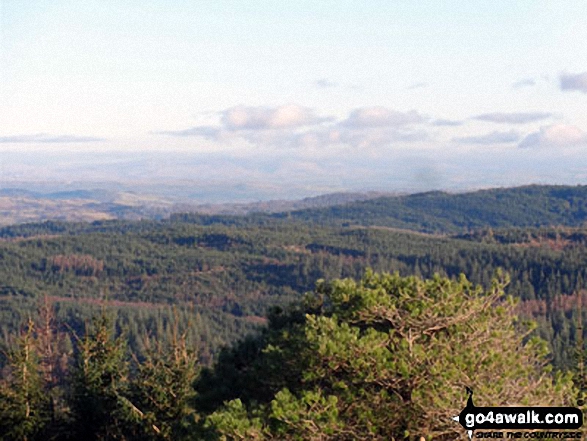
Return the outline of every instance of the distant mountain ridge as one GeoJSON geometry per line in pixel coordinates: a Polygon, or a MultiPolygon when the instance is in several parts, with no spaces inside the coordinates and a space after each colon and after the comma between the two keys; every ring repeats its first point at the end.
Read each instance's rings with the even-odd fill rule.
{"type": "Polygon", "coordinates": [[[464,231],[485,228],[534,227],[559,225],[576,227],[584,225],[587,220],[587,186],[530,185],[521,187],[491,189],[465,193],[453,194],[437,191],[398,196],[387,196],[342,204],[324,208],[313,208],[272,215],[276,217],[284,217],[327,225],[353,225],[390,227],[432,233],[460,233],[464,231]]]}
{"type": "MultiPolygon", "coordinates": [[[[276,213],[334,206],[392,195],[388,192],[379,192],[371,191],[369,192],[339,192],[304,198],[300,200],[274,200],[244,203],[207,204],[191,205],[191,210],[202,214],[227,215],[244,215],[252,213],[276,213]]],[[[176,205],[175,210],[180,209],[182,205],[176,205]]]]}
{"type": "Polygon", "coordinates": [[[0,224],[4,225],[51,220],[90,221],[112,219],[163,219],[173,217],[227,216],[226,222],[232,223],[231,216],[245,216],[248,222],[289,220],[314,223],[331,226],[355,226],[395,228],[436,234],[461,234],[469,231],[490,228],[559,226],[579,227],[587,222],[587,186],[531,185],[521,187],[488,189],[462,193],[451,193],[439,191],[401,195],[378,192],[341,192],[295,200],[275,200],[246,203],[200,204],[193,202],[177,203],[164,197],[141,193],[99,189],[71,190],[44,193],[14,188],[0,190],[0,224]]]}
{"type": "Polygon", "coordinates": [[[73,190],[43,192],[19,188],[5,188],[0,190],[0,196],[13,197],[20,197],[38,199],[48,199],[52,200],[61,199],[89,199],[109,202],[116,197],[116,192],[108,190],[96,189],[89,190],[85,189],[73,190]]]}
{"type": "Polygon", "coordinates": [[[15,187],[0,189],[0,225],[5,225],[52,220],[77,221],[90,221],[112,219],[136,220],[141,219],[162,219],[178,212],[194,212],[211,215],[246,215],[252,213],[273,213],[310,208],[323,207],[379,197],[391,193],[375,192],[343,192],[328,194],[296,200],[274,200],[244,203],[230,203],[204,204],[187,199],[183,202],[178,202],[176,198],[160,195],[155,195],[148,192],[94,188],[90,189],[49,189],[45,191],[15,187]]]}

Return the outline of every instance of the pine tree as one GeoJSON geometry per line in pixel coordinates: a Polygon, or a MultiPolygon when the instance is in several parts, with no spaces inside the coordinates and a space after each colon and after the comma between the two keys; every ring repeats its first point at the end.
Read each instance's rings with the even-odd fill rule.
{"type": "Polygon", "coordinates": [[[34,322],[29,321],[27,328],[17,343],[17,348],[8,355],[9,364],[8,368],[9,374],[0,384],[0,440],[27,440],[42,439],[42,434],[49,419],[50,411],[50,401],[44,392],[44,388],[34,334],[34,322]]]}
{"type": "Polygon", "coordinates": [[[187,337],[187,330],[179,336],[176,314],[170,344],[164,346],[160,341],[147,343],[146,359],[140,362],[135,358],[137,363],[136,374],[131,386],[131,393],[132,407],[140,416],[138,423],[140,439],[157,439],[172,440],[193,439],[196,422],[196,415],[192,404],[195,394],[193,384],[198,375],[196,354],[188,348],[187,337]]]}
{"type": "Polygon", "coordinates": [[[342,280],[319,284],[314,295],[307,298],[305,320],[299,325],[270,329],[260,350],[238,370],[250,377],[258,377],[260,387],[279,370],[287,372],[283,387],[263,401],[263,391],[255,391],[256,400],[245,400],[250,393],[247,385],[232,392],[234,399],[208,417],[208,426],[219,430],[221,439],[312,440],[367,440],[416,439],[421,436],[440,441],[467,438],[463,430],[450,418],[459,413],[464,405],[463,388],[467,385],[475,390],[476,404],[485,406],[526,405],[540,406],[572,404],[572,387],[569,376],[552,377],[545,372],[547,350],[545,342],[520,334],[513,311],[514,302],[503,295],[504,281],[495,280],[492,288],[485,292],[462,277],[456,280],[436,276],[429,280],[368,272],[362,281],[342,280]],[[297,342],[293,351],[291,342],[297,342]]]}
{"type": "Polygon", "coordinates": [[[114,338],[109,320],[104,313],[99,318],[95,319],[91,330],[82,338],[77,340],[77,351],[72,376],[72,389],[70,399],[70,404],[73,421],[73,431],[75,439],[98,440],[104,440],[127,439],[126,433],[132,427],[132,423],[137,419],[128,403],[125,397],[128,387],[128,362],[126,358],[126,348],[122,338],[114,338]]]}

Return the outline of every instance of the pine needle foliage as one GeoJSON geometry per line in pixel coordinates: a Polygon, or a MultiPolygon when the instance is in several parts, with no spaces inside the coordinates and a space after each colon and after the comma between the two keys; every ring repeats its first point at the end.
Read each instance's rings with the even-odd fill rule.
{"type": "Polygon", "coordinates": [[[114,338],[110,321],[104,313],[95,319],[88,333],[77,342],[77,351],[71,380],[72,388],[70,401],[73,424],[73,432],[76,439],[99,440],[107,440],[126,439],[125,432],[129,427],[129,423],[135,419],[131,409],[125,397],[128,389],[128,364],[126,348],[122,338],[114,338]]]}
{"type": "MultiPolygon", "coordinates": [[[[218,431],[220,440],[254,439],[259,440],[380,440],[417,439],[421,436],[439,441],[465,438],[464,430],[450,418],[462,410],[465,403],[464,387],[474,388],[477,406],[529,405],[536,406],[572,404],[575,396],[570,375],[548,373],[548,352],[545,342],[531,336],[531,326],[524,335],[519,333],[520,323],[513,314],[514,301],[504,295],[505,277],[498,275],[488,291],[476,286],[463,277],[452,279],[436,276],[427,280],[395,274],[379,274],[368,271],[360,282],[349,279],[318,283],[315,292],[306,298],[304,323],[271,329],[264,335],[262,347],[248,364],[239,368],[241,372],[253,371],[250,376],[266,378],[264,370],[270,363],[269,378],[281,365],[291,377],[300,379],[297,387],[283,387],[268,400],[258,401],[249,398],[247,389],[233,391],[234,399],[209,416],[208,425],[218,431]]],[[[300,316],[296,311],[288,317],[300,316]]]]}
{"type": "Polygon", "coordinates": [[[29,321],[27,328],[17,341],[16,348],[8,354],[9,365],[7,369],[8,373],[0,383],[0,440],[28,440],[41,439],[46,425],[50,417],[50,402],[44,390],[35,338],[34,322],[29,321]]]}

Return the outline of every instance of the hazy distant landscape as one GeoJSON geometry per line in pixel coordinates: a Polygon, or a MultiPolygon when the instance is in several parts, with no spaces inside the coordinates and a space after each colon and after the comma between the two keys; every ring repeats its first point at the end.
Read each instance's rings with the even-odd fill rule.
{"type": "MultiPolygon", "coordinates": [[[[206,201],[214,200],[214,196],[206,190],[197,191],[197,183],[192,188],[189,183],[166,184],[160,187],[152,186],[109,184],[97,189],[90,183],[80,189],[73,186],[56,183],[19,183],[22,187],[0,188],[0,225],[5,225],[48,220],[77,221],[87,221],[118,219],[164,219],[173,213],[184,212],[196,212],[204,214],[246,214],[252,212],[281,212],[316,207],[322,207],[383,196],[384,192],[346,193],[336,193],[295,200],[268,200],[256,202],[211,203],[206,201]],[[125,190],[115,190],[121,187],[125,190]]],[[[247,200],[254,199],[248,195],[247,200]]]]}

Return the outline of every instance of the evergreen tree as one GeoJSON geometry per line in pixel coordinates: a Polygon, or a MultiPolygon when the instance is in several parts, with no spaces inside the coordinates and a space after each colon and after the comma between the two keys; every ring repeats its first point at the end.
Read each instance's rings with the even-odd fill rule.
{"type": "Polygon", "coordinates": [[[43,439],[42,435],[50,416],[50,403],[44,390],[42,378],[40,372],[39,358],[35,342],[33,321],[29,321],[27,329],[17,342],[17,348],[8,355],[9,362],[7,375],[0,384],[0,440],[25,440],[43,439]]]}
{"type": "Polygon", "coordinates": [[[545,342],[516,333],[512,300],[504,297],[505,282],[495,281],[491,289],[484,291],[464,279],[452,280],[438,276],[424,281],[417,278],[367,272],[362,281],[338,280],[328,284],[320,282],[314,294],[307,299],[305,320],[298,326],[283,326],[276,330],[247,365],[239,368],[242,373],[253,369],[253,376],[268,378],[282,365],[288,377],[286,385],[266,401],[247,400],[248,389],[233,391],[234,399],[208,417],[208,426],[218,429],[220,439],[323,440],[368,440],[413,439],[420,436],[437,440],[451,440],[466,436],[460,426],[450,419],[464,407],[464,387],[468,386],[475,390],[476,404],[488,406],[513,405],[560,405],[571,402],[573,394],[569,376],[552,377],[544,374],[547,352],[545,342]],[[295,350],[291,350],[291,341],[298,341],[295,350]],[[292,379],[300,379],[298,387],[292,379]]]}
{"type": "Polygon", "coordinates": [[[109,320],[104,313],[94,321],[91,331],[82,338],[78,340],[74,366],[72,374],[72,388],[70,400],[70,404],[73,421],[73,431],[75,439],[96,440],[107,440],[126,439],[125,433],[133,427],[132,423],[138,419],[125,396],[128,389],[128,364],[125,344],[122,338],[114,338],[109,320]]]}
{"type": "Polygon", "coordinates": [[[138,423],[140,439],[157,439],[172,440],[193,439],[197,421],[195,412],[192,404],[195,394],[193,384],[198,375],[196,354],[188,348],[186,334],[178,336],[175,328],[172,339],[165,349],[160,342],[155,343],[155,347],[149,346],[145,361],[137,362],[136,375],[132,382],[130,396],[133,402],[132,406],[141,417],[138,423]]]}

